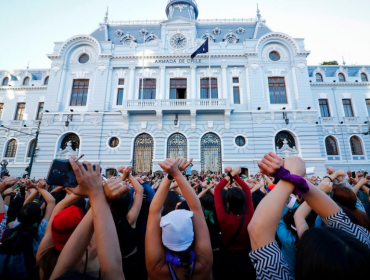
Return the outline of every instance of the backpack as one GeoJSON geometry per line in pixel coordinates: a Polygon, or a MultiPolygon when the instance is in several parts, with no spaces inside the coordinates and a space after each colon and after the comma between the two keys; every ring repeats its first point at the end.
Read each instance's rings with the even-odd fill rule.
{"type": "Polygon", "coordinates": [[[3,235],[2,242],[0,246],[0,279],[24,279],[32,275],[34,270],[36,266],[36,260],[34,256],[33,249],[33,243],[35,228],[35,226],[37,230],[37,224],[30,227],[25,227],[20,225],[15,228],[11,229],[6,229],[3,235]]]}

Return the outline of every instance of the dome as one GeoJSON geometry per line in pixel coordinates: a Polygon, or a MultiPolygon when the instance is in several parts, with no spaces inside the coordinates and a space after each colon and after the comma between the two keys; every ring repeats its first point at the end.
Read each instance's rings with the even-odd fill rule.
{"type": "Polygon", "coordinates": [[[181,17],[190,19],[195,20],[198,18],[198,11],[197,4],[195,0],[169,0],[166,7],[166,14],[168,19],[176,18],[177,17],[181,17]]]}

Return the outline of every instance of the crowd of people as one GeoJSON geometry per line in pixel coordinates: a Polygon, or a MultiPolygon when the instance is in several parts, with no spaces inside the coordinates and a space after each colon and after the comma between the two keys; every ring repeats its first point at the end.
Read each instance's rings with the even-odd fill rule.
{"type": "Polygon", "coordinates": [[[370,176],[364,171],[349,173],[329,167],[325,177],[306,177],[305,163],[299,156],[283,159],[272,152],[264,156],[258,164],[261,173],[248,176],[241,173],[241,168],[226,167],[224,172],[208,172],[197,174],[191,172],[192,160],[178,159],[167,159],[161,163],[162,173],[134,175],[131,167],[119,167],[117,176],[107,179],[102,177],[99,165],[76,162],[73,156],[70,161],[79,185],[75,188],[66,188],[62,186],[48,186],[45,179],[24,179],[8,176],[3,176],[0,187],[0,279],[126,279],[130,280],[159,279],[187,280],[198,279],[369,279],[369,273],[367,265],[370,258],[370,209],[369,204],[370,176]]]}

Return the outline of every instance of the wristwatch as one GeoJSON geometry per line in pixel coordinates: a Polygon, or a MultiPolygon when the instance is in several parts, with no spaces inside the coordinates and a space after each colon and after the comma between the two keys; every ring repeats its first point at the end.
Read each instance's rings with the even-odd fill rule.
{"type": "Polygon", "coordinates": [[[332,183],[333,181],[330,176],[325,176],[324,179],[328,178],[332,183]]]}
{"type": "Polygon", "coordinates": [[[172,176],[168,174],[167,177],[168,180],[170,181],[174,181],[174,178],[172,176]]]}

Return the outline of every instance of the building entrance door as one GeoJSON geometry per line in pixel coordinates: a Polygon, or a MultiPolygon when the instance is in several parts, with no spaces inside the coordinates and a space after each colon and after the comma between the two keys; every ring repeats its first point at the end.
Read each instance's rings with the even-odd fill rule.
{"type": "Polygon", "coordinates": [[[218,172],[222,171],[222,162],[221,145],[221,141],[219,137],[215,134],[213,133],[207,133],[202,137],[201,142],[201,171],[204,172],[210,171],[214,172],[218,172]]]}
{"type": "Polygon", "coordinates": [[[152,171],[153,152],[154,144],[153,138],[149,134],[145,133],[138,135],[135,140],[134,147],[134,155],[133,170],[135,174],[140,173],[151,173],[152,171]]]}
{"type": "Polygon", "coordinates": [[[170,79],[170,99],[187,99],[187,79],[181,79],[178,78],[174,79],[170,79]]]}

